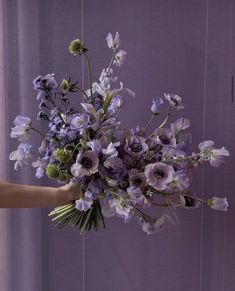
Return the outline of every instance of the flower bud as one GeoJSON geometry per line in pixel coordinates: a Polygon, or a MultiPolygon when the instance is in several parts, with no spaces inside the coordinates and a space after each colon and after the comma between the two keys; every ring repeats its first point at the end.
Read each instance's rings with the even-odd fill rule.
{"type": "Polygon", "coordinates": [[[48,177],[52,179],[56,179],[59,178],[60,174],[60,172],[58,168],[54,165],[52,164],[48,164],[47,168],[46,169],[46,173],[48,177]]]}
{"type": "Polygon", "coordinates": [[[70,150],[57,148],[54,152],[54,155],[57,160],[62,163],[65,163],[70,161],[72,157],[72,151],[70,150]]]}
{"type": "Polygon", "coordinates": [[[88,50],[85,46],[85,44],[80,40],[78,39],[73,40],[70,44],[69,49],[70,54],[75,55],[73,56],[81,55],[85,52],[89,51],[88,50]]]}

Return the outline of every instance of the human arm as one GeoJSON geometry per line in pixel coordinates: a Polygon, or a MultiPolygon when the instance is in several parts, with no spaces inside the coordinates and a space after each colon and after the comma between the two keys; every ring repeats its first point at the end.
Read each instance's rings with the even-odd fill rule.
{"type": "Polygon", "coordinates": [[[59,187],[48,187],[28,185],[23,185],[5,182],[0,181],[0,208],[22,208],[45,207],[53,207],[63,205],[71,202],[79,198],[80,194],[80,189],[79,185],[70,183],[66,185],[59,187]]]}

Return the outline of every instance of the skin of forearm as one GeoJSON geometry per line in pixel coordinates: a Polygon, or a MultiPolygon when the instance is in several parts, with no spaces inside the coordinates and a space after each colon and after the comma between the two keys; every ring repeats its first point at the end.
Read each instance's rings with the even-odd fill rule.
{"type": "Polygon", "coordinates": [[[46,187],[26,185],[22,185],[4,182],[0,182],[0,208],[23,208],[46,207],[52,207],[61,204],[59,200],[59,196],[62,191],[60,188],[46,187]]]}

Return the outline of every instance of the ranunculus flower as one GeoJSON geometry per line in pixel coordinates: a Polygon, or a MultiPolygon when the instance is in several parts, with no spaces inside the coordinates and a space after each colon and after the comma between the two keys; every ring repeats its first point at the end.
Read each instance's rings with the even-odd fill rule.
{"type": "Polygon", "coordinates": [[[125,151],[130,154],[133,155],[139,156],[146,152],[148,150],[148,146],[144,137],[138,136],[129,136],[126,140],[125,151]]]}
{"type": "Polygon", "coordinates": [[[208,200],[208,206],[216,210],[225,211],[227,211],[228,205],[227,198],[223,198],[213,197],[209,199],[208,200]]]}
{"type": "Polygon", "coordinates": [[[76,162],[76,163],[72,165],[71,170],[71,172],[74,177],[78,177],[89,176],[97,172],[98,170],[99,160],[95,152],[89,150],[85,152],[80,152],[77,157],[76,162]]]}
{"type": "Polygon", "coordinates": [[[175,146],[176,144],[176,140],[174,135],[171,131],[166,128],[158,128],[154,131],[154,135],[152,139],[156,142],[162,145],[167,146],[175,146]]]}
{"type": "Polygon", "coordinates": [[[173,178],[174,170],[172,166],[159,162],[155,162],[157,163],[149,164],[147,165],[144,172],[147,179],[148,184],[157,190],[161,191],[165,189],[170,182],[172,182],[173,178]]]}

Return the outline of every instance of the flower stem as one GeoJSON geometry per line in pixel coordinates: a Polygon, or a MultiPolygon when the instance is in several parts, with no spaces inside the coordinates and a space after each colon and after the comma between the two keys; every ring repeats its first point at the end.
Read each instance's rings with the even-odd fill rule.
{"type": "Polygon", "coordinates": [[[107,73],[107,75],[109,75],[109,71],[110,71],[112,65],[116,55],[116,48],[114,51],[111,59],[108,67],[106,71],[107,73]]]}
{"type": "Polygon", "coordinates": [[[33,127],[31,127],[31,129],[38,133],[43,137],[45,137],[45,136],[42,132],[37,129],[33,127]]]}
{"type": "Polygon", "coordinates": [[[145,132],[149,126],[156,115],[154,114],[153,113],[147,122],[144,128],[145,132]]]}
{"type": "MultiPolygon", "coordinates": [[[[90,61],[88,56],[85,52],[84,55],[87,63],[88,69],[88,71],[89,83],[91,96],[91,98],[93,94],[92,91],[92,83],[91,68],[90,61]]],[[[86,93],[85,96],[87,97],[86,93]]]]}

